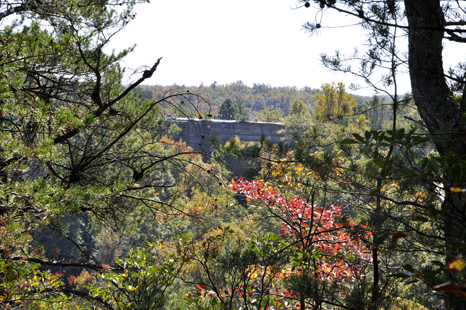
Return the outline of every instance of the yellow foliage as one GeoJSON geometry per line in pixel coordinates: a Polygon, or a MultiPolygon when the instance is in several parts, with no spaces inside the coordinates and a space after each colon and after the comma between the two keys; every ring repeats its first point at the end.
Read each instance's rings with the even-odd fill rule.
{"type": "Polygon", "coordinates": [[[325,118],[332,118],[341,116],[349,114],[353,109],[358,101],[345,91],[345,86],[341,81],[337,84],[333,83],[329,84],[327,83],[322,85],[322,93],[318,93],[311,98],[316,101],[316,105],[313,114],[316,115],[320,115],[325,118]]]}
{"type": "Polygon", "coordinates": [[[409,300],[398,298],[397,297],[397,302],[392,306],[388,309],[391,310],[430,310],[420,304],[409,300]]]}

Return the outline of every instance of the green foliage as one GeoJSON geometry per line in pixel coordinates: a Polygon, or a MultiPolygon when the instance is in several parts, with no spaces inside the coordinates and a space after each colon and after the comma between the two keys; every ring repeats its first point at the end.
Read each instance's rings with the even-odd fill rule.
{"type": "Polygon", "coordinates": [[[285,127],[281,132],[284,136],[282,140],[286,143],[291,144],[298,143],[304,140],[308,136],[312,129],[312,121],[311,116],[307,111],[307,109],[303,102],[299,100],[295,100],[292,104],[290,110],[290,114],[286,117],[284,121],[285,127]]]}
{"type": "Polygon", "coordinates": [[[281,121],[283,117],[283,113],[281,109],[277,108],[273,108],[272,106],[267,106],[262,110],[255,113],[255,117],[257,121],[266,122],[279,122],[281,121]]]}
{"type": "MultiPolygon", "coordinates": [[[[168,289],[173,283],[183,263],[183,253],[163,255],[162,257],[154,257],[145,251],[140,250],[136,252],[131,249],[127,258],[115,262],[120,266],[121,272],[107,273],[101,275],[101,279],[106,284],[98,283],[97,285],[92,284],[84,288],[89,290],[89,295],[94,298],[98,298],[102,300],[104,305],[117,305],[119,309],[164,309],[167,302],[168,289]]],[[[162,247],[155,243],[148,243],[146,248],[156,252],[162,247]]],[[[180,244],[188,243],[187,238],[183,236],[178,236],[180,244]]]]}
{"type": "Polygon", "coordinates": [[[306,115],[307,111],[307,109],[303,101],[299,100],[295,100],[291,105],[290,109],[289,116],[297,116],[306,115]]]}
{"type": "Polygon", "coordinates": [[[245,121],[249,120],[250,116],[250,110],[245,108],[245,104],[243,100],[232,101],[231,99],[227,99],[220,105],[219,110],[219,114],[223,116],[226,119],[233,119],[245,121]]]}
{"type": "Polygon", "coordinates": [[[147,286],[154,298],[162,301],[164,289],[172,284],[173,265],[161,264],[159,268],[149,256],[140,251],[142,243],[127,262],[131,266],[126,278],[118,278],[123,268],[114,262],[133,242],[154,239],[151,235],[126,237],[161,214],[171,214],[178,202],[174,186],[185,177],[185,168],[197,160],[186,146],[169,139],[176,134],[176,128],[164,120],[158,107],[162,101],[169,106],[191,106],[196,112],[196,103],[205,103],[200,96],[187,93],[170,93],[156,101],[144,100],[130,91],[152,76],[161,60],[148,67],[134,83],[123,87],[121,80],[124,72],[119,63],[133,48],[119,52],[104,53],[111,37],[134,19],[134,6],[138,1],[87,1],[83,3],[72,0],[60,1],[36,1],[25,4],[9,1],[0,3],[0,17],[6,25],[0,33],[0,113],[0,232],[0,308],[18,306],[26,308],[46,307],[65,308],[82,303],[83,307],[129,307],[140,304],[143,309],[158,304],[156,300],[145,300],[133,289],[136,285],[147,286]],[[80,278],[79,283],[96,282],[94,288],[104,290],[105,298],[98,293],[91,297],[82,287],[71,288],[73,278],[80,278]],[[150,262],[142,269],[138,259],[150,262]],[[166,282],[161,286],[153,285],[153,281],[166,282]],[[102,281],[95,279],[96,272],[102,275],[102,281]],[[113,280],[121,281],[121,286],[114,286],[113,280]],[[110,295],[115,304],[107,303],[110,295]],[[130,301],[130,292],[135,299],[130,301]]]}
{"type": "MultiPolygon", "coordinates": [[[[0,283],[0,308],[14,308],[201,309],[283,309],[313,307],[380,309],[460,308],[464,304],[465,274],[465,237],[464,218],[466,166],[462,150],[464,128],[450,126],[432,129],[440,121],[455,119],[464,127],[462,96],[415,96],[420,116],[410,97],[401,98],[396,94],[364,101],[348,94],[343,83],[324,84],[321,91],[309,88],[273,87],[258,83],[248,87],[241,82],[197,88],[150,86],[139,86],[156,71],[160,59],[132,84],[123,87],[121,61],[133,48],[117,53],[104,53],[111,37],[133,19],[135,1],[64,1],[38,1],[25,6],[9,0],[0,4],[0,18],[7,24],[0,33],[0,283]],[[282,120],[285,114],[285,140],[277,145],[265,139],[248,145],[236,139],[218,145],[214,154],[198,154],[174,140],[179,129],[163,119],[163,113],[202,117],[218,113],[246,121],[252,110],[260,121],[282,120]],[[246,190],[235,194],[225,188],[228,178],[239,172],[262,179],[263,191],[246,190]],[[422,98],[442,98],[441,110],[428,109],[422,98]],[[17,16],[22,19],[10,22],[9,17],[17,16]]],[[[394,57],[396,32],[390,30],[388,20],[398,20],[396,4],[384,1],[377,3],[343,2],[370,27],[375,43],[361,61],[360,75],[371,85],[377,64],[386,61],[390,72],[381,79],[385,88],[396,84],[398,57],[394,57]],[[384,22],[371,25],[374,18],[384,22]]],[[[333,69],[351,72],[337,54],[334,58],[323,56],[324,63],[333,69]]],[[[464,75],[452,70],[449,76],[456,76],[452,90],[461,91],[464,75]]],[[[325,9],[344,3],[318,1],[325,9]]],[[[414,32],[408,29],[409,38],[431,30],[414,32]]]]}
{"type": "MultiPolygon", "coordinates": [[[[189,86],[191,87],[177,85],[167,86],[156,85],[150,86],[138,86],[134,91],[144,96],[144,98],[160,100],[167,91],[184,91],[188,88],[191,93],[201,93],[210,106],[199,107],[204,111],[208,111],[211,106],[213,114],[222,114],[217,111],[222,104],[228,99],[234,101],[243,101],[246,109],[250,109],[252,113],[261,111],[270,106],[281,110],[286,115],[288,115],[290,107],[293,101],[300,100],[306,105],[307,110],[312,110],[315,104],[312,98],[319,90],[314,88],[306,87],[299,89],[292,87],[273,87],[263,84],[254,84],[252,87],[239,82],[224,85],[214,84],[210,86],[199,85],[199,87],[189,86]]],[[[358,105],[372,98],[355,95],[352,96],[357,99],[358,105]]],[[[178,114],[177,110],[161,103],[167,113],[169,112],[178,114]]]]}

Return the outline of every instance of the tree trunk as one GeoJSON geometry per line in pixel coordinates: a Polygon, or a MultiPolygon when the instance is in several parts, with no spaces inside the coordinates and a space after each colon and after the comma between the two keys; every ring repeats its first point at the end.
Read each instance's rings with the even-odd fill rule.
{"type": "MultiPolygon", "coordinates": [[[[443,49],[442,42],[444,35],[445,19],[439,0],[404,0],[409,27],[409,70],[413,95],[417,108],[429,131],[433,135],[437,150],[443,156],[466,155],[466,142],[463,134],[464,130],[461,124],[461,117],[466,110],[461,102],[455,99],[448,85],[444,74],[442,53],[443,49]]],[[[444,175],[445,201],[443,207],[447,208],[448,212],[443,218],[444,232],[447,243],[447,261],[451,259],[458,254],[453,246],[449,246],[452,242],[456,242],[465,220],[464,213],[464,203],[457,197],[453,197],[449,189],[453,184],[452,172],[444,175]]],[[[448,309],[466,309],[466,303],[464,299],[460,300],[450,293],[448,297],[448,309]]],[[[457,186],[465,186],[465,184],[457,184],[457,186]]]]}
{"type": "MultiPolygon", "coordinates": [[[[429,130],[433,134],[459,132],[464,130],[460,127],[461,114],[466,111],[454,98],[444,75],[442,53],[443,49],[442,42],[444,34],[445,19],[438,0],[405,0],[407,18],[409,25],[409,70],[413,95],[417,107],[421,116],[429,130]]],[[[459,153],[466,150],[464,138],[460,144],[455,143],[454,139],[440,135],[435,141],[437,149],[441,155],[448,155],[452,152],[459,153]]]]}

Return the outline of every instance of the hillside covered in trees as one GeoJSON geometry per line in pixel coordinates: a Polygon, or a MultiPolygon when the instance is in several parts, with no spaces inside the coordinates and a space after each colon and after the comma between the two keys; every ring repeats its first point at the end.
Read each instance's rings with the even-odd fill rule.
{"type": "MultiPolygon", "coordinates": [[[[144,99],[151,99],[160,100],[168,92],[184,91],[189,89],[190,91],[201,94],[209,104],[199,108],[207,111],[211,109],[213,114],[219,114],[219,108],[223,102],[228,99],[244,102],[245,108],[249,109],[252,115],[256,112],[262,111],[268,108],[276,109],[280,109],[284,115],[288,115],[292,102],[296,100],[301,100],[306,106],[309,112],[315,108],[315,101],[312,97],[320,91],[320,84],[318,88],[313,88],[307,87],[300,89],[293,87],[274,87],[263,84],[255,84],[251,87],[239,81],[231,84],[221,85],[214,83],[209,86],[200,85],[199,87],[188,87],[176,85],[168,86],[153,86],[145,85],[137,87],[134,91],[142,95],[144,99]]],[[[356,99],[359,105],[372,98],[362,96],[352,95],[356,99]]],[[[170,112],[177,113],[171,109],[170,112]]]]}

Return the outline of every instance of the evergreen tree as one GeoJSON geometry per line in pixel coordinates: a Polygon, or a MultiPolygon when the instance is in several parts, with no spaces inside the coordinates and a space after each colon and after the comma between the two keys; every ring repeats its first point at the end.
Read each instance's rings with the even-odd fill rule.
{"type": "MultiPolygon", "coordinates": [[[[357,52],[346,57],[337,51],[334,56],[322,55],[322,63],[331,70],[349,73],[361,79],[371,88],[390,97],[393,122],[389,130],[377,131],[367,131],[363,136],[355,133],[353,140],[343,140],[348,144],[355,144],[370,157],[374,165],[379,168],[375,183],[368,185],[368,192],[373,198],[374,212],[371,216],[374,235],[373,253],[374,261],[374,280],[371,299],[374,310],[383,297],[383,272],[379,265],[385,259],[379,250],[385,240],[383,224],[393,220],[419,242],[423,244],[423,252],[434,255],[440,247],[445,260],[454,264],[440,264],[449,273],[437,278],[428,269],[434,268],[431,264],[424,269],[419,267],[420,278],[428,288],[441,281],[446,283],[434,287],[446,301],[444,308],[453,309],[466,309],[463,291],[466,283],[464,275],[456,273],[453,277],[451,272],[465,269],[453,267],[456,262],[466,256],[464,240],[466,217],[466,200],[458,193],[466,188],[464,155],[466,151],[463,135],[458,133],[464,132],[465,92],[464,65],[460,62],[454,67],[446,70],[443,61],[444,51],[443,40],[459,43],[465,43],[464,2],[450,2],[446,4],[438,0],[388,1],[374,2],[350,1],[305,1],[304,7],[309,8],[315,3],[315,8],[324,14],[330,9],[359,19],[361,27],[368,31],[367,50],[362,53],[357,52]],[[431,218],[422,225],[418,223],[408,223],[405,216],[392,216],[393,212],[388,215],[384,209],[387,204],[412,208],[418,216],[425,210],[431,218]],[[412,98],[422,121],[405,116],[413,122],[409,131],[401,127],[399,117],[405,107],[409,105],[412,98]],[[402,72],[409,72],[412,92],[408,98],[401,98],[398,88],[399,82],[398,75],[402,72]],[[406,187],[397,187],[397,197],[388,197],[382,189],[396,179],[405,182],[406,187]],[[427,156],[412,150],[425,145],[427,141],[434,143],[436,151],[427,156]],[[424,198],[419,206],[408,201],[417,195],[411,191],[412,197],[402,196],[414,188],[423,193],[424,198]],[[438,197],[439,193],[443,193],[440,206],[438,197]],[[352,66],[352,61],[356,61],[358,65],[352,66]],[[428,233],[421,228],[428,228],[428,233]]],[[[320,31],[322,24],[317,23],[305,23],[305,27],[312,32],[320,31]]],[[[331,110],[322,110],[323,116],[331,116],[331,110]]],[[[355,188],[362,188],[360,183],[355,181],[355,188]]],[[[373,175],[369,172],[371,168],[367,166],[368,176],[373,175]]],[[[412,246],[406,249],[415,251],[412,246]]],[[[352,148],[343,147],[346,151],[352,148]]]]}
{"type": "Polygon", "coordinates": [[[245,104],[243,100],[238,100],[234,101],[230,99],[226,99],[220,106],[219,110],[219,114],[223,116],[227,119],[245,120],[249,120],[250,116],[250,110],[246,108],[245,109],[245,104]]]}
{"type": "Polygon", "coordinates": [[[219,110],[219,114],[223,116],[227,119],[233,118],[233,117],[239,113],[239,108],[237,102],[230,99],[226,99],[220,106],[219,110]]]}
{"type": "Polygon", "coordinates": [[[182,156],[191,152],[166,138],[173,129],[157,110],[160,102],[181,107],[181,101],[190,103],[200,98],[189,93],[167,94],[156,101],[143,100],[131,91],[152,76],[161,62],[160,58],[151,66],[145,68],[134,82],[124,87],[121,81],[124,69],[118,64],[133,48],[126,49],[119,53],[103,53],[111,37],[135,18],[134,9],[135,2],[149,2],[128,0],[50,1],[0,1],[0,19],[4,26],[0,34],[0,170],[0,309],[18,305],[22,308],[52,307],[74,307],[65,301],[82,297],[83,308],[91,304],[112,309],[111,303],[130,303],[134,309],[147,302],[138,297],[132,300],[129,295],[139,283],[152,292],[151,305],[159,304],[176,271],[177,260],[166,264],[164,269],[149,268],[140,264],[142,257],[148,262],[152,258],[133,252],[125,265],[104,265],[109,260],[103,255],[95,255],[95,245],[89,231],[98,230],[104,225],[118,233],[130,231],[139,218],[159,208],[169,208],[175,182],[180,179],[190,159],[182,156]],[[121,283],[112,287],[113,293],[97,285],[94,293],[76,290],[69,286],[68,277],[82,270],[102,273],[101,283],[105,288],[108,283],[121,283]],[[41,243],[45,230],[53,236],[44,247],[41,243]],[[105,274],[120,271],[127,276],[118,280],[118,274],[105,274]],[[53,276],[48,270],[61,272],[53,276]],[[49,247],[55,242],[57,248],[49,247]],[[9,19],[19,17],[15,22],[9,19]]]}

